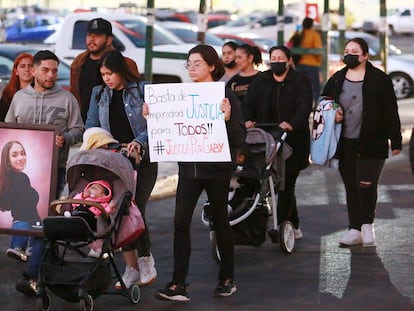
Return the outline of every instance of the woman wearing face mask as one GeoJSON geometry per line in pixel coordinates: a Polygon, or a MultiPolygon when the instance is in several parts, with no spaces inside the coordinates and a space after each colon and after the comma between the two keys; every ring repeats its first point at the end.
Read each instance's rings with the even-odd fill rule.
{"type": "Polygon", "coordinates": [[[355,38],[346,42],[343,61],[347,66],[337,72],[328,80],[322,93],[323,96],[330,96],[341,105],[342,110],[338,109],[334,120],[342,123],[342,131],[337,152],[339,160],[339,171],[345,186],[349,223],[348,230],[344,237],[340,239],[339,244],[343,246],[350,246],[355,245],[372,246],[376,245],[374,229],[373,225],[376,207],[378,184],[386,158],[388,157],[389,141],[391,142],[392,156],[400,153],[402,146],[402,140],[397,103],[391,79],[381,70],[375,67],[368,61],[369,55],[369,49],[365,39],[355,38]]]}
{"type": "Polygon", "coordinates": [[[236,51],[239,46],[238,44],[232,41],[228,41],[223,44],[222,49],[222,55],[221,59],[224,66],[225,72],[223,76],[221,77],[219,81],[227,82],[227,81],[240,71],[240,70],[236,64],[236,51]]]}
{"type": "Polygon", "coordinates": [[[258,123],[277,123],[281,129],[288,132],[286,141],[293,149],[293,153],[287,160],[285,164],[285,186],[283,191],[279,191],[277,212],[278,224],[288,220],[295,226],[295,238],[299,239],[303,236],[300,229],[295,194],[295,184],[301,170],[305,169],[309,164],[310,136],[309,123],[308,119],[312,108],[312,85],[305,75],[292,69],[293,60],[290,50],[284,46],[274,46],[269,50],[271,66],[271,70],[259,73],[251,84],[242,104],[242,111],[247,129],[253,127],[258,123]]]}

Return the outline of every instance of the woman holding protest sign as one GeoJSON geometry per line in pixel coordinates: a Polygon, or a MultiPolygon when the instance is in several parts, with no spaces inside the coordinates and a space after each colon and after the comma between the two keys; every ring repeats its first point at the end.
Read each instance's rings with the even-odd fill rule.
{"type": "MultiPolygon", "coordinates": [[[[164,289],[159,290],[158,296],[164,299],[178,301],[186,301],[190,299],[187,290],[186,278],[188,271],[191,252],[191,244],[190,229],[193,212],[201,192],[205,189],[211,207],[213,220],[217,236],[217,243],[221,258],[219,276],[219,282],[215,290],[215,295],[223,297],[229,296],[236,292],[236,288],[233,277],[234,263],[234,245],[231,228],[228,221],[227,213],[228,189],[232,167],[232,162],[180,162],[174,223],[174,268],[172,280],[164,289]]],[[[224,67],[213,47],[206,45],[197,45],[188,52],[186,67],[193,82],[210,82],[217,81],[224,75],[224,67]]],[[[220,108],[224,118],[231,152],[244,143],[246,133],[237,98],[230,90],[226,88],[225,97],[222,101],[220,108]]],[[[149,115],[148,106],[144,105],[144,115],[149,115]]]]}
{"type": "MultiPolygon", "coordinates": [[[[158,168],[157,163],[150,163],[146,148],[148,137],[146,120],[142,115],[142,109],[144,94],[144,86],[147,82],[141,80],[139,76],[130,71],[123,56],[119,51],[113,50],[103,55],[99,64],[100,71],[104,84],[96,87],[92,90],[90,105],[85,125],[86,129],[93,127],[100,127],[110,132],[119,143],[125,143],[130,154],[137,152],[142,155],[141,162],[135,166],[138,174],[135,194],[135,199],[145,222],[145,207],[156,181],[158,168]]],[[[135,242],[122,248],[126,264],[125,272],[122,278],[128,288],[136,282],[143,286],[155,280],[157,274],[154,259],[150,251],[150,241],[148,227],[146,226],[145,230],[135,242]],[[136,250],[139,256],[137,261],[136,250]]],[[[120,288],[121,284],[117,283],[115,287],[120,288]]]]}

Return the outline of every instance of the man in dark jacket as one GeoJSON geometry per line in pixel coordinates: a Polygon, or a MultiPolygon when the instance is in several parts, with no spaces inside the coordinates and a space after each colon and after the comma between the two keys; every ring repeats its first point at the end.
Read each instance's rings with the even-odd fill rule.
{"type": "MultiPolygon", "coordinates": [[[[98,62],[107,51],[115,49],[112,44],[113,41],[112,26],[110,22],[101,18],[97,18],[88,22],[87,28],[86,43],[87,50],[78,55],[71,64],[71,75],[70,80],[71,92],[77,99],[80,106],[82,118],[85,123],[89,106],[91,93],[94,86],[99,85],[103,83],[98,69],[98,62]]],[[[133,72],[139,75],[137,65],[132,59],[125,57],[128,67],[130,67],[133,72]]]]}

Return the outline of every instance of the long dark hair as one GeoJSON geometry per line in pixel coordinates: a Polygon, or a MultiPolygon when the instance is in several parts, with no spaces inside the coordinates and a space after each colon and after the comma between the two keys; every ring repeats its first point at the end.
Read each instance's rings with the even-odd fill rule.
{"type": "Polygon", "coordinates": [[[13,141],[9,141],[3,146],[1,154],[0,175],[0,193],[2,193],[7,190],[8,190],[9,185],[9,181],[8,176],[11,169],[12,171],[10,160],[10,150],[13,145],[16,144],[20,145],[23,149],[25,152],[25,149],[21,142],[14,140],[13,141]]]}
{"type": "Polygon", "coordinates": [[[218,81],[224,75],[225,71],[224,67],[215,49],[209,45],[201,44],[200,44],[190,49],[190,50],[187,57],[187,61],[191,54],[195,54],[196,53],[200,54],[204,61],[210,66],[215,66],[214,70],[211,74],[214,81],[218,81]]]}
{"type": "Polygon", "coordinates": [[[361,48],[362,51],[364,55],[369,54],[369,48],[367,43],[363,38],[357,37],[355,38],[353,38],[346,41],[345,46],[349,45],[348,44],[348,43],[353,42],[357,43],[361,48]]]}
{"type": "MultiPolygon", "coordinates": [[[[119,74],[120,78],[121,78],[124,85],[127,86],[129,82],[137,82],[141,80],[141,77],[133,72],[127,64],[123,55],[117,50],[110,50],[103,55],[100,60],[98,64],[99,69],[104,66],[113,72],[119,74]]],[[[97,98],[100,98],[105,87],[104,82],[100,91],[97,95],[97,98]]]]}
{"type": "Polygon", "coordinates": [[[256,66],[261,64],[262,62],[261,52],[259,48],[257,46],[253,46],[248,44],[242,44],[236,49],[239,49],[243,51],[248,56],[252,55],[253,57],[253,64],[256,65],[256,66]]]}
{"type": "Polygon", "coordinates": [[[280,46],[274,46],[270,48],[268,54],[269,52],[269,57],[270,57],[273,51],[276,50],[281,50],[286,56],[289,60],[292,56],[292,54],[290,50],[290,49],[283,45],[278,45],[280,46]]]}
{"type": "Polygon", "coordinates": [[[129,82],[136,82],[141,78],[137,75],[128,67],[124,57],[118,50],[112,50],[105,53],[102,57],[99,62],[99,68],[104,66],[113,72],[119,74],[123,80],[124,84],[126,84],[129,82]]]}

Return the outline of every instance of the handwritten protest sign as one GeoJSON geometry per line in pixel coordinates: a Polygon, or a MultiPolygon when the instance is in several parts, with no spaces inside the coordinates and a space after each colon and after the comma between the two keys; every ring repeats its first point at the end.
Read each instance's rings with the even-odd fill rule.
{"type": "Polygon", "coordinates": [[[230,161],[231,159],[224,116],[220,108],[221,103],[224,97],[224,82],[214,82],[208,83],[201,82],[193,83],[146,84],[144,92],[145,100],[149,107],[149,114],[147,118],[148,136],[151,162],[170,161],[197,162],[230,161]]]}

